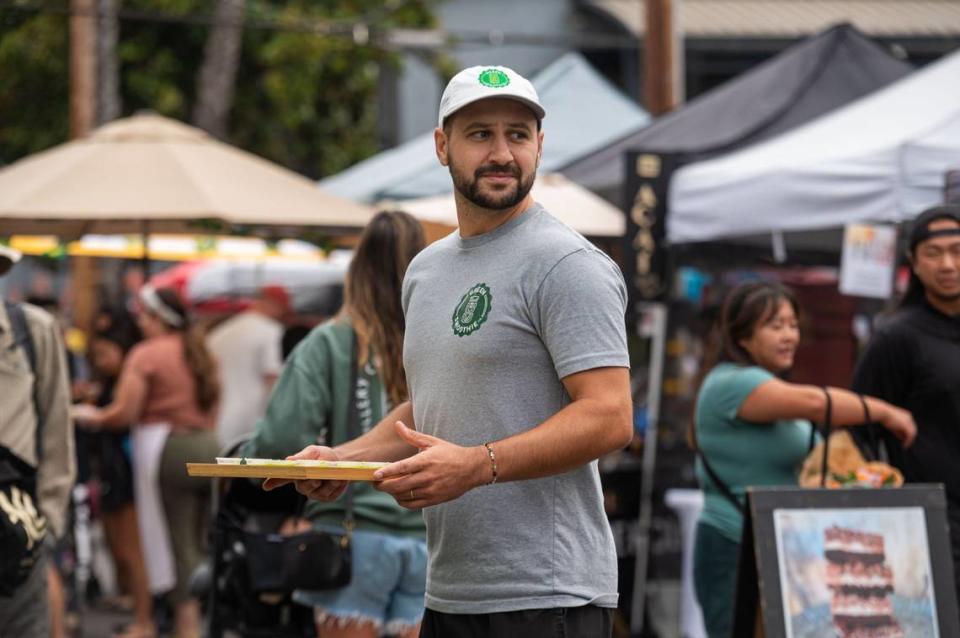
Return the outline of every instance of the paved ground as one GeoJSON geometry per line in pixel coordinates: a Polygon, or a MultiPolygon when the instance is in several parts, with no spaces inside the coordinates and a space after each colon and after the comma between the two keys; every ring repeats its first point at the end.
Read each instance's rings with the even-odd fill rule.
{"type": "Polygon", "coordinates": [[[72,626],[71,638],[110,638],[117,626],[125,624],[132,619],[132,615],[101,606],[85,609],[69,618],[68,623],[76,626],[72,626]]]}

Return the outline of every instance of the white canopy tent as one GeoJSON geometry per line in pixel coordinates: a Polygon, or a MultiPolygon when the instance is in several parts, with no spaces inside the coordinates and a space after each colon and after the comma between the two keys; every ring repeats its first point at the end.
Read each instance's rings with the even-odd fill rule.
{"type": "MultiPolygon", "coordinates": [[[[532,190],[533,197],[553,215],[582,234],[593,237],[621,237],[625,231],[625,219],[622,211],[597,195],[558,174],[538,175],[532,190]]],[[[390,204],[410,213],[420,220],[452,227],[458,226],[454,194],[441,195],[397,202],[383,202],[384,206],[390,204]]]]}
{"type": "Polygon", "coordinates": [[[901,221],[911,218],[924,208],[943,201],[944,172],[960,163],[960,52],[956,52],[895,83],[786,134],[722,157],[689,165],[678,171],[670,186],[667,234],[669,242],[678,244],[781,231],[807,231],[835,228],[857,221],[901,221]]]}

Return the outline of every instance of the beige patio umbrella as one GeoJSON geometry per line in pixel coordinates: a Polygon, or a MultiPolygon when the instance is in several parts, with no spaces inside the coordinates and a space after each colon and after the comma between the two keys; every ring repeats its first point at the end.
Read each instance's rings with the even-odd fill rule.
{"type": "MultiPolygon", "coordinates": [[[[553,215],[585,236],[609,238],[622,237],[625,232],[625,217],[622,211],[594,193],[556,173],[538,175],[532,190],[534,199],[553,215]]],[[[405,210],[423,222],[451,230],[458,225],[454,196],[451,194],[383,203],[380,204],[405,210]]]]}
{"type": "Polygon", "coordinates": [[[353,232],[366,225],[374,209],[325,193],[314,182],[276,164],[216,140],[203,131],[155,114],[140,114],[102,126],[87,137],[32,155],[0,170],[0,235],[25,234],[52,234],[76,238],[85,233],[204,232],[228,231],[237,225],[272,226],[274,234],[293,232],[295,228],[313,227],[322,232],[353,232]]]}

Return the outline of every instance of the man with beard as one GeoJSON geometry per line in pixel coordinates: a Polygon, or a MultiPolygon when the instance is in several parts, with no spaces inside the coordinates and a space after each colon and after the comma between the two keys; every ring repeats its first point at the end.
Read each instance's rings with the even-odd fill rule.
{"type": "MultiPolygon", "coordinates": [[[[368,434],[335,449],[311,446],[292,458],[394,461],[377,472],[378,486],[405,507],[425,510],[429,559],[423,637],[563,636],[582,638],[610,636],[618,597],[615,547],[604,512],[596,458],[629,443],[632,433],[625,323],[626,290],[622,275],[613,261],[533,201],[531,191],[542,150],[544,110],[531,83],[506,67],[471,67],[454,76],[443,93],[435,137],[436,157],[451,170],[460,229],[423,250],[408,267],[402,290],[406,329],[403,358],[412,400],[398,407],[368,434]]],[[[299,481],[296,488],[313,499],[330,500],[342,494],[343,482],[299,481]]]]}
{"type": "MultiPolygon", "coordinates": [[[[917,424],[918,434],[915,444],[907,450],[884,431],[880,433],[892,464],[902,471],[907,482],[944,483],[947,495],[955,576],[960,595],[960,472],[956,468],[960,455],[960,206],[938,206],[925,211],[918,216],[911,230],[908,257],[912,271],[908,290],[897,312],[879,328],[857,365],[853,386],[856,391],[884,399],[911,412],[917,424]]],[[[868,443],[863,433],[857,432],[860,444],[868,443]]]]}

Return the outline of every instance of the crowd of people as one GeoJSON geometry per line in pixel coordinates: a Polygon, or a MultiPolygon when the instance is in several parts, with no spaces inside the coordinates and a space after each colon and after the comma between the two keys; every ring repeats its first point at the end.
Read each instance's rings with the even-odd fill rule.
{"type": "MultiPolygon", "coordinates": [[[[89,376],[72,385],[59,326],[48,314],[26,303],[0,305],[0,495],[3,553],[0,563],[0,635],[61,637],[57,584],[54,539],[65,535],[68,499],[75,480],[98,484],[98,509],[122,591],[132,599],[132,621],[114,634],[122,638],[153,638],[161,634],[154,607],[160,592],[172,609],[174,636],[202,636],[202,605],[189,583],[210,552],[211,483],[185,474],[186,462],[208,462],[229,450],[242,457],[386,462],[372,483],[268,479],[265,491],[291,483],[309,502],[285,528],[350,533],[354,578],[344,588],[292,591],[295,603],[312,609],[319,638],[547,636],[611,637],[618,600],[617,556],[603,501],[597,458],[627,445],[633,435],[626,329],[627,287],[615,261],[552,216],[530,195],[544,144],[545,110],[530,82],[506,67],[471,67],[454,76],[442,96],[435,135],[435,155],[451,173],[460,229],[427,247],[419,222],[403,212],[381,211],[362,232],[347,274],[342,309],[290,344],[282,328],[293,307],[281,283],[264,287],[248,309],[207,330],[175,291],[145,284],[131,304],[134,314],[107,311],[96,317],[87,348],[89,376]]],[[[909,481],[946,484],[956,575],[960,576],[960,474],[951,471],[960,440],[960,209],[940,206],[919,216],[909,238],[910,287],[900,309],[882,325],[858,364],[852,390],[791,383],[788,377],[800,339],[800,307],[790,290],[775,283],[751,283],[730,290],[720,314],[718,349],[704,369],[691,430],[705,505],[696,530],[695,589],[711,638],[729,636],[746,488],[796,484],[800,465],[820,438],[815,426],[829,408],[834,429],[878,422],[889,459],[909,481]]],[[[20,257],[0,244],[0,276],[20,257]]]]}

